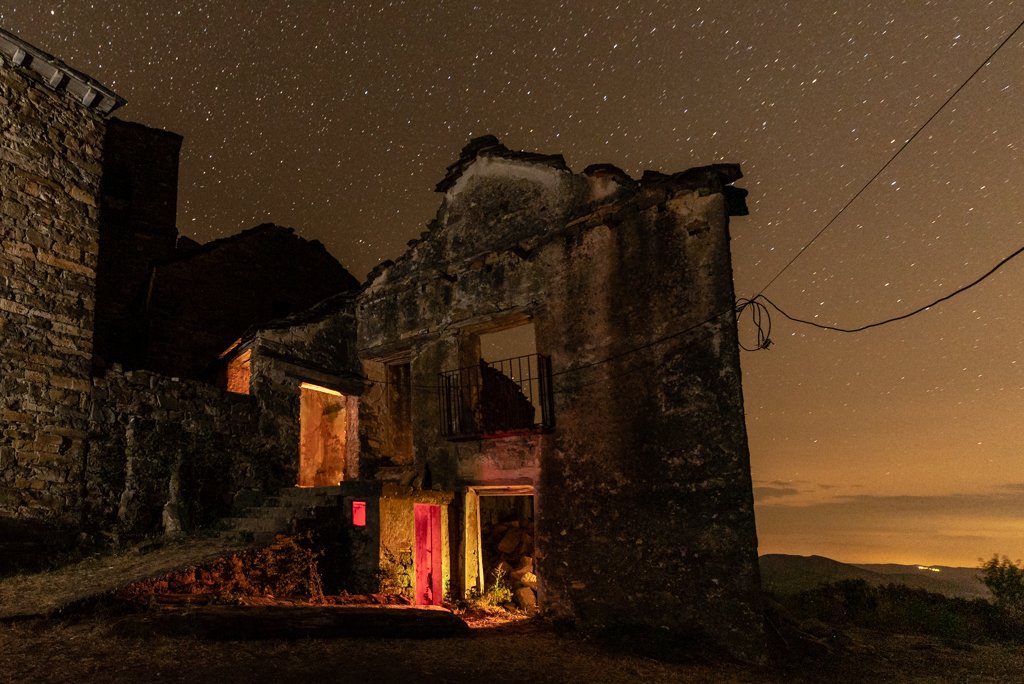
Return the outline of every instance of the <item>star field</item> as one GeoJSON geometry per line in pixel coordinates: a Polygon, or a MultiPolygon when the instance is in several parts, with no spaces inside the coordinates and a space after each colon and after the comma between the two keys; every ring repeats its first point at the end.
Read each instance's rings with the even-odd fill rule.
{"type": "MultiPolygon", "coordinates": [[[[267,221],[295,227],[306,237],[319,239],[359,278],[381,260],[396,258],[432,217],[440,198],[431,189],[470,137],[493,132],[510,148],[563,154],[574,169],[609,161],[637,177],[645,168],[669,172],[720,161],[742,163],[751,214],[732,221],[736,294],[751,297],[765,287],[1024,19],[1024,1],[991,1],[709,3],[689,1],[508,2],[459,0],[438,3],[361,1],[67,2],[0,2],[0,25],[106,84],[130,102],[116,115],[184,134],[178,218],[181,231],[204,241],[267,221]]],[[[771,350],[743,354],[744,387],[762,552],[817,553],[848,561],[971,564],[994,553],[1024,555],[1024,430],[1024,324],[1021,320],[1023,257],[963,295],[909,320],[853,335],[817,330],[774,317],[771,350]]],[[[764,293],[793,314],[827,324],[859,325],[910,311],[972,280],[1024,243],[1024,136],[1019,113],[1024,110],[1024,29],[1012,38],[866,190],[764,293]]]]}

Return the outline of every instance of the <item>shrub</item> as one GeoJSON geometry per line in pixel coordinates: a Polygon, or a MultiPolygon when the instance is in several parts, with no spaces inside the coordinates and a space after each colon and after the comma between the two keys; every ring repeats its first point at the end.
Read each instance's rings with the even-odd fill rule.
{"type": "Polygon", "coordinates": [[[828,584],[782,599],[787,607],[799,617],[816,619],[833,626],[856,626],[896,633],[913,633],[930,635],[952,640],[976,642],[991,639],[1005,638],[1008,634],[1001,623],[998,610],[986,601],[951,598],[938,594],[897,584],[873,587],[863,580],[844,580],[828,584]]]}
{"type": "Polygon", "coordinates": [[[1018,613],[1024,612],[1024,568],[1011,561],[1005,555],[1000,558],[997,554],[981,564],[981,579],[992,593],[995,604],[1003,610],[1018,613]]]}

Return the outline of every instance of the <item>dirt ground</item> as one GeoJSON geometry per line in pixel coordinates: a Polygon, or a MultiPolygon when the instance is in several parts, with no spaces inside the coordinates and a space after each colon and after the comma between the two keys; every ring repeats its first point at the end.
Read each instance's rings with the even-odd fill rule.
{"type": "Polygon", "coordinates": [[[1000,645],[969,646],[946,644],[934,639],[857,631],[844,634],[831,654],[801,661],[778,653],[780,663],[768,667],[704,662],[668,663],[616,652],[575,634],[559,634],[540,622],[489,623],[478,620],[468,636],[443,639],[273,639],[250,641],[205,640],[187,636],[161,636],[136,629],[140,616],[105,616],[64,623],[42,620],[0,624],[0,682],[219,682],[467,682],[793,682],[1019,682],[1024,672],[1024,649],[1000,645]]]}

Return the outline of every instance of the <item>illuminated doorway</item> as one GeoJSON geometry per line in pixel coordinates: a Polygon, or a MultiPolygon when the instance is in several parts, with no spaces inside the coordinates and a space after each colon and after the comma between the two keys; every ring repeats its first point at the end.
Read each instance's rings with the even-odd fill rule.
{"type": "Polygon", "coordinates": [[[415,536],[415,604],[420,605],[441,605],[443,600],[442,569],[441,506],[433,504],[414,504],[415,536]]]}
{"type": "Polygon", "coordinates": [[[349,397],[337,391],[308,383],[302,383],[300,387],[300,453],[297,483],[298,487],[314,487],[337,486],[346,476],[347,465],[354,466],[354,458],[349,458],[353,445],[349,444],[349,435],[353,435],[357,411],[354,397],[349,397]]]}

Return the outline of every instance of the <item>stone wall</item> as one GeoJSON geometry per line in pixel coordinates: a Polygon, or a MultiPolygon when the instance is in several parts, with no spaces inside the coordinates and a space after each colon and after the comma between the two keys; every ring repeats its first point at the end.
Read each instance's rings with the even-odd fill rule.
{"type": "Polygon", "coordinates": [[[84,529],[93,532],[115,531],[121,539],[203,526],[231,513],[236,492],[247,489],[263,491],[280,478],[274,475],[281,469],[278,454],[285,446],[259,437],[260,410],[255,397],[225,392],[200,382],[172,379],[145,371],[122,372],[115,368],[95,379],[85,473],[84,529]]]}
{"type": "Polygon", "coordinates": [[[742,194],[728,185],[741,176],[734,164],[699,168],[671,176],[648,174],[636,182],[612,167],[596,166],[574,175],[559,158],[510,151],[494,143],[468,147],[440,187],[446,196],[432,229],[395,264],[381,269],[360,298],[358,312],[361,355],[369,360],[404,353],[411,354],[414,386],[437,386],[437,372],[474,365],[479,353],[478,335],[523,319],[533,321],[538,352],[550,355],[554,372],[555,426],[550,434],[462,444],[441,440],[438,396],[423,391],[414,402],[415,468],[431,473],[433,486],[451,490],[473,484],[526,483],[536,486],[538,572],[541,607],[548,615],[597,629],[637,629],[680,643],[693,638],[718,642],[735,655],[756,658],[762,654],[756,543],[733,305],[728,219],[742,194]]]}
{"type": "MultiPolygon", "coordinates": [[[[265,437],[292,446],[280,459],[283,479],[287,484],[295,484],[298,474],[298,457],[300,417],[299,389],[302,382],[308,382],[338,391],[358,401],[364,387],[355,350],[355,324],[353,295],[340,293],[307,310],[271,323],[251,332],[244,340],[238,351],[251,350],[251,392],[258,397],[262,408],[259,430],[265,437]]],[[[358,420],[353,420],[347,443],[350,450],[345,470],[345,480],[359,477],[358,446],[358,420]]]]}
{"type": "Polygon", "coordinates": [[[98,232],[97,197],[101,184],[104,120],[64,94],[54,92],[4,59],[0,65],[0,214],[0,516],[71,522],[76,516],[88,418],[98,232]]]}
{"type": "MultiPolygon", "coordinates": [[[[354,326],[351,297],[339,296],[307,311],[251,333],[244,346],[252,365],[249,394],[229,392],[199,381],[178,379],[147,371],[122,372],[116,365],[95,379],[90,414],[90,438],[86,464],[84,517],[87,529],[96,532],[116,531],[120,538],[200,527],[247,505],[255,505],[264,495],[296,483],[299,460],[299,425],[300,383],[311,382],[347,392],[356,402],[362,384],[355,375],[354,326]]],[[[357,476],[355,457],[348,476],[357,476]]]]}

